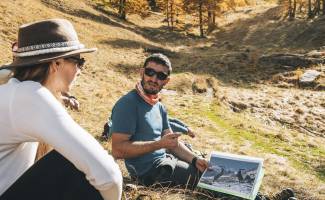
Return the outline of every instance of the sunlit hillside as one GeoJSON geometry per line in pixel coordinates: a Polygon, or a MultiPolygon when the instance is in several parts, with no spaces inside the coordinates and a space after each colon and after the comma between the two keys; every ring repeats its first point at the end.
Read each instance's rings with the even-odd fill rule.
{"type": "MultiPolygon", "coordinates": [[[[325,18],[321,17],[311,21],[300,19],[291,22],[284,19],[280,7],[274,3],[259,1],[226,12],[217,18],[218,27],[205,38],[199,37],[196,24],[189,30],[176,29],[172,31],[167,27],[162,13],[151,12],[145,18],[135,14],[127,15],[127,22],[117,18],[112,9],[100,9],[94,1],[86,0],[0,0],[0,65],[12,61],[11,44],[16,40],[18,27],[25,23],[48,18],[64,18],[71,21],[79,34],[79,38],[86,46],[99,48],[95,54],[85,55],[87,61],[85,69],[77,81],[72,93],[81,103],[81,111],[70,111],[76,121],[93,135],[110,151],[110,142],[102,141],[99,137],[115,103],[121,96],[133,88],[140,77],[138,72],[146,56],[153,52],[162,52],[171,58],[174,71],[169,85],[162,95],[162,100],[168,109],[170,115],[178,118],[189,124],[197,133],[195,140],[183,135],[181,139],[192,144],[194,148],[208,154],[214,150],[264,158],[265,173],[260,192],[271,195],[284,188],[290,187],[296,191],[298,199],[325,200],[325,92],[322,88],[325,84],[324,67],[320,64],[287,68],[269,63],[260,63],[260,57],[278,53],[305,54],[313,50],[321,50],[325,45],[324,36],[325,30],[324,26],[325,18]],[[299,78],[308,68],[322,72],[316,83],[319,88],[301,88],[297,82],[299,78]]],[[[159,199],[207,199],[210,198],[198,192],[161,188],[156,189],[137,186],[124,191],[123,199],[159,199]]],[[[123,172],[125,183],[135,184],[129,178],[122,161],[118,161],[123,172]]]]}

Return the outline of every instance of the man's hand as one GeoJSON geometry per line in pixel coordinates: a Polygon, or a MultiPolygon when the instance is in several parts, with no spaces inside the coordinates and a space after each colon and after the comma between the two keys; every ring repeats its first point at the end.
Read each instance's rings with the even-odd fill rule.
{"type": "Polygon", "coordinates": [[[78,111],[79,109],[80,104],[79,103],[77,99],[73,97],[61,96],[61,98],[63,101],[66,107],[70,107],[71,109],[76,110],[78,111]]]}
{"type": "Polygon", "coordinates": [[[189,128],[188,129],[188,133],[187,134],[192,138],[193,138],[197,135],[195,134],[197,133],[193,132],[194,131],[189,128]]]}
{"type": "Polygon", "coordinates": [[[208,168],[208,161],[202,158],[198,158],[196,162],[196,167],[200,172],[204,172],[204,170],[208,168]]]}
{"type": "Polygon", "coordinates": [[[178,137],[182,135],[181,134],[175,133],[169,133],[164,135],[163,135],[160,141],[159,142],[162,148],[171,149],[178,147],[179,143],[178,145],[178,137]]]}

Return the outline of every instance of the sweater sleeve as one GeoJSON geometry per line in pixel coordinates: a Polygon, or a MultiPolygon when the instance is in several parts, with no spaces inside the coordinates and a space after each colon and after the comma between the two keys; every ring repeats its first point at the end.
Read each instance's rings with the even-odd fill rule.
{"type": "Polygon", "coordinates": [[[113,159],[96,140],[95,138],[77,124],[70,116],[65,109],[46,88],[37,83],[29,81],[25,81],[17,88],[12,100],[11,108],[11,119],[12,125],[20,135],[20,138],[26,138],[32,140],[42,141],[50,145],[71,162],[73,163],[76,168],[85,173],[87,179],[101,194],[105,200],[120,199],[122,187],[122,177],[118,166],[113,159]]]}

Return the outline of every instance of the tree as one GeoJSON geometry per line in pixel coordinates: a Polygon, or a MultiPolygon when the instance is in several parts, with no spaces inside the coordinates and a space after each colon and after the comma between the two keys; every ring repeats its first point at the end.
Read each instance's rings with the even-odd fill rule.
{"type": "Polygon", "coordinates": [[[118,9],[119,18],[122,18],[120,19],[126,20],[126,0],[119,0],[119,11],[118,9]]]}
{"type": "Polygon", "coordinates": [[[148,0],[149,6],[151,10],[156,12],[159,11],[159,6],[158,8],[156,0],[148,0]]]}
{"type": "Polygon", "coordinates": [[[175,24],[178,23],[179,19],[178,21],[179,13],[183,12],[182,11],[181,6],[182,1],[180,0],[164,0],[156,2],[158,6],[161,10],[164,10],[164,13],[166,17],[166,21],[169,28],[170,26],[171,30],[174,30],[175,24]]]}
{"type": "Polygon", "coordinates": [[[183,9],[187,14],[191,14],[198,17],[198,22],[200,34],[201,37],[204,37],[204,26],[205,18],[204,20],[205,14],[208,14],[208,6],[209,0],[183,0],[183,9]]]}
{"type": "Polygon", "coordinates": [[[311,0],[308,0],[308,18],[312,18],[313,17],[312,10],[312,4],[311,0]]]}
{"type": "Polygon", "coordinates": [[[213,31],[215,29],[216,25],[216,20],[215,22],[217,7],[217,1],[213,0],[209,0],[208,3],[208,26],[207,33],[209,33],[213,31]]]}
{"type": "Polygon", "coordinates": [[[313,16],[316,16],[320,14],[320,10],[321,6],[320,3],[321,5],[320,0],[315,0],[315,3],[313,12],[313,16]]]}
{"type": "Polygon", "coordinates": [[[148,14],[149,7],[148,6],[148,1],[146,0],[100,0],[99,3],[100,4],[105,7],[109,7],[114,9],[117,10],[117,16],[122,19],[125,20],[126,20],[128,14],[136,13],[142,15],[140,16],[144,16],[148,14]]]}

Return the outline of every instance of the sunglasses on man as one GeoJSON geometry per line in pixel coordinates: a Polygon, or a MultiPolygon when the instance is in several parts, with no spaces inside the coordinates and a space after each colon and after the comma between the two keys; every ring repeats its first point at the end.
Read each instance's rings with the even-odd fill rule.
{"type": "Polygon", "coordinates": [[[170,74],[167,74],[163,72],[158,72],[151,68],[145,68],[144,71],[145,75],[150,76],[148,77],[153,77],[155,74],[157,78],[158,79],[162,81],[167,79],[169,75],[170,74]]]}
{"type": "Polygon", "coordinates": [[[69,60],[77,64],[77,67],[81,70],[82,70],[84,66],[85,60],[84,58],[72,57],[68,57],[64,59],[69,60]]]}

